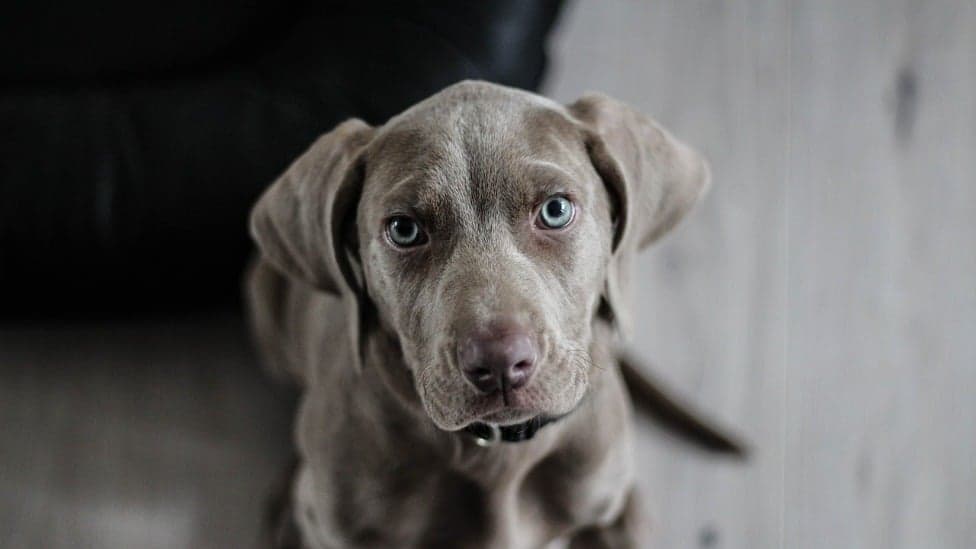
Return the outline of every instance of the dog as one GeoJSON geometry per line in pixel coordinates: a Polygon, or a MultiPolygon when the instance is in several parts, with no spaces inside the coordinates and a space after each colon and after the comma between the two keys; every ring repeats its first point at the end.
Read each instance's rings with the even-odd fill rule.
{"type": "Polygon", "coordinates": [[[612,98],[592,93],[567,106],[534,94],[485,82],[467,81],[450,86],[376,128],[352,118],[318,139],[259,199],[250,217],[250,231],[261,253],[246,278],[247,297],[253,334],[268,368],[302,387],[295,433],[298,461],[286,495],[275,544],[314,548],[539,548],[561,543],[576,548],[643,546],[643,521],[634,482],[630,393],[667,423],[710,448],[737,454],[742,446],[659,390],[620,349],[629,328],[630,264],[637,252],[667,233],[709,187],[710,171],[705,159],[648,118],[612,98]]]}

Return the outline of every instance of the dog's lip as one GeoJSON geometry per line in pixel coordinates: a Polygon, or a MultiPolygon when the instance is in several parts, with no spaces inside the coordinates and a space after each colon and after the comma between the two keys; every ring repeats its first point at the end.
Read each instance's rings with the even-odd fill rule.
{"type": "MultiPolygon", "coordinates": [[[[425,395],[421,388],[421,398],[431,418],[442,429],[448,431],[457,431],[478,423],[486,423],[502,427],[516,425],[536,417],[545,417],[555,415],[561,416],[573,411],[582,399],[581,395],[570,407],[568,411],[561,408],[552,409],[538,402],[538,388],[534,379],[528,385],[513,391],[507,407],[500,391],[489,394],[472,394],[473,390],[467,392],[462,403],[445,403],[438,400],[435,395],[425,395]],[[453,407],[459,404],[463,406],[462,410],[453,407]]],[[[546,394],[542,400],[547,404],[553,404],[546,394]]],[[[554,361],[553,364],[562,364],[567,358],[562,361],[554,361]]],[[[446,364],[453,365],[448,359],[444,358],[446,364]]]]}
{"type": "Polygon", "coordinates": [[[499,410],[482,415],[478,418],[473,419],[469,424],[481,422],[502,426],[516,425],[546,414],[536,411],[506,407],[499,410]]]}
{"type": "Polygon", "coordinates": [[[472,405],[471,410],[472,422],[480,421],[498,423],[495,419],[512,423],[517,423],[546,412],[523,404],[524,397],[520,397],[520,391],[515,391],[509,403],[505,404],[502,394],[499,392],[488,395],[480,395],[472,405]],[[515,420],[508,420],[513,417],[521,419],[515,420]]]}
{"type": "Polygon", "coordinates": [[[500,426],[517,425],[533,418],[551,415],[553,411],[532,405],[528,386],[512,392],[507,406],[501,393],[497,392],[491,394],[479,395],[469,404],[467,418],[463,426],[481,422],[500,426]]]}
{"type": "Polygon", "coordinates": [[[538,413],[529,410],[511,406],[505,406],[499,394],[484,397],[472,405],[469,409],[469,419],[468,423],[481,422],[493,423],[497,424],[501,421],[509,421],[508,418],[534,415],[538,413]]]}
{"type": "MultiPolygon", "coordinates": [[[[561,419],[572,414],[582,406],[590,391],[586,391],[569,410],[558,412],[526,408],[499,406],[490,411],[478,414],[465,425],[466,427],[479,422],[491,424],[503,427],[517,425],[536,418],[552,418],[561,419]]],[[[499,403],[502,398],[498,397],[499,403]]]]}

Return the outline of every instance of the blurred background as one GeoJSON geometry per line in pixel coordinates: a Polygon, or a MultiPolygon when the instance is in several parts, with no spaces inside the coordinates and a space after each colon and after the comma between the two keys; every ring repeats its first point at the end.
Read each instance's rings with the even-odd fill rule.
{"type": "Polygon", "coordinates": [[[249,252],[244,220],[252,199],[317,135],[353,114],[375,123],[459,79],[480,78],[540,91],[566,103],[588,90],[601,90],[634,105],[704,152],[712,162],[713,190],[693,215],[639,261],[636,346],[664,382],[726,425],[738,426],[755,450],[745,465],[703,455],[639,420],[638,466],[657,547],[746,548],[970,548],[976,545],[976,6],[967,0],[617,1],[283,3],[173,2],[155,7],[102,0],[82,5],[14,2],[0,18],[0,504],[0,547],[248,547],[256,544],[266,497],[289,460],[293,393],[265,379],[250,348],[238,301],[240,271],[249,252]]]}

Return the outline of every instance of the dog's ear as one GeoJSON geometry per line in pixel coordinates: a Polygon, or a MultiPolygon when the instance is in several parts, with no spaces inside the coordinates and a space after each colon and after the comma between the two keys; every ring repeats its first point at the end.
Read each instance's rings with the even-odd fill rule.
{"type": "Polygon", "coordinates": [[[250,217],[250,232],[265,259],[281,271],[318,289],[341,297],[349,319],[351,351],[358,369],[361,354],[360,339],[362,307],[365,294],[361,274],[351,260],[359,255],[354,241],[354,231],[349,231],[349,223],[354,220],[363,180],[362,152],[373,135],[373,129],[360,120],[350,119],[316,140],[267,190],[253,208],[250,217]]]}
{"type": "Polygon", "coordinates": [[[608,278],[605,296],[611,317],[626,331],[628,321],[625,307],[631,259],[635,252],[651,244],[675,226],[703,194],[710,184],[710,172],[707,162],[700,154],[675,138],[652,120],[619,101],[600,94],[588,94],[569,106],[568,111],[583,127],[584,141],[593,166],[610,192],[614,207],[615,224],[613,246],[613,258],[608,268],[608,278]]]}

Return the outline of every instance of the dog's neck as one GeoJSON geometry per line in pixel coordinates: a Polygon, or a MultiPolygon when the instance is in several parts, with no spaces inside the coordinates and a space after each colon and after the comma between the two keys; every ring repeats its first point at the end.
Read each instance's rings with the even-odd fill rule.
{"type": "Polygon", "coordinates": [[[517,443],[531,440],[540,429],[558,421],[569,414],[565,414],[558,416],[537,416],[517,424],[501,426],[479,422],[473,423],[461,430],[463,434],[474,438],[476,444],[483,447],[492,446],[499,443],[517,443]]]}

